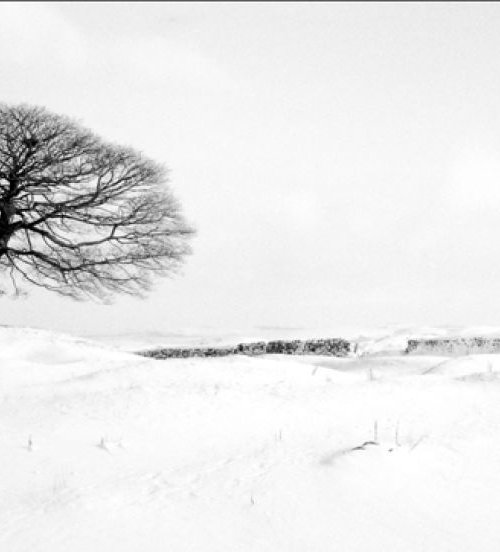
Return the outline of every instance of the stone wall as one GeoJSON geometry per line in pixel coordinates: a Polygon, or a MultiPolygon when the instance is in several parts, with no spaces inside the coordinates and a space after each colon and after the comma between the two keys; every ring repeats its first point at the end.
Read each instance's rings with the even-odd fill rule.
{"type": "Polygon", "coordinates": [[[340,339],[320,339],[316,340],[303,340],[283,341],[283,340],[268,342],[266,349],[266,353],[271,354],[280,354],[303,355],[311,354],[333,356],[346,356],[350,351],[350,342],[340,339]]]}
{"type": "Polygon", "coordinates": [[[267,342],[255,342],[253,343],[242,343],[238,344],[235,348],[234,354],[242,354],[252,356],[266,354],[267,350],[267,342]]]}
{"type": "Polygon", "coordinates": [[[268,342],[240,343],[234,347],[208,348],[161,348],[153,350],[139,352],[140,355],[159,359],[176,358],[207,357],[218,357],[241,354],[251,356],[266,354],[313,355],[322,355],[342,357],[347,356],[351,350],[351,346],[348,341],[341,339],[318,339],[316,340],[299,340],[287,341],[281,340],[268,342]]]}
{"type": "Polygon", "coordinates": [[[408,345],[405,354],[425,354],[448,355],[459,355],[487,353],[500,353],[500,338],[475,337],[467,338],[456,337],[456,338],[415,339],[408,340],[408,345]]]}
{"type": "Polygon", "coordinates": [[[150,357],[158,359],[177,358],[206,357],[220,357],[235,354],[234,347],[225,347],[223,348],[160,348],[152,350],[139,351],[138,354],[142,356],[150,357]]]}

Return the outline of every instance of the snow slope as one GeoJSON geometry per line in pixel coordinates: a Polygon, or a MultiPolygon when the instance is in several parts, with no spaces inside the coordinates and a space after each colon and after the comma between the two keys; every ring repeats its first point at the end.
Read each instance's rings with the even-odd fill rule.
{"type": "Polygon", "coordinates": [[[497,552],[500,548],[497,514],[500,508],[500,356],[486,355],[450,359],[443,357],[402,357],[384,353],[366,341],[366,357],[343,359],[323,357],[237,357],[157,361],[121,352],[88,341],[36,330],[0,328],[0,551],[5,552],[86,552],[90,551],[207,552],[225,551],[454,552],[475,550],[497,552]]]}
{"type": "Polygon", "coordinates": [[[233,346],[239,343],[262,341],[327,338],[342,338],[358,343],[360,353],[372,354],[398,354],[406,349],[408,339],[424,339],[454,337],[473,337],[477,336],[500,337],[500,327],[443,327],[389,326],[378,328],[326,327],[322,328],[292,328],[266,326],[262,327],[251,327],[243,330],[203,327],[205,328],[189,328],[177,331],[135,331],[116,333],[89,335],[91,339],[124,351],[134,351],[164,347],[214,347],[233,346]]]}

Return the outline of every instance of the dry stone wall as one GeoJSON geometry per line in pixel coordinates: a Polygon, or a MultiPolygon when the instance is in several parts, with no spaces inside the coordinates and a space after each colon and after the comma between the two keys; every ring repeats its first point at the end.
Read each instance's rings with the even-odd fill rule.
{"type": "Polygon", "coordinates": [[[287,341],[281,340],[268,342],[240,343],[234,347],[208,348],[161,348],[139,352],[140,355],[157,359],[180,358],[203,357],[219,357],[233,355],[242,355],[253,356],[267,354],[312,355],[321,355],[343,357],[348,355],[351,350],[351,344],[347,340],[335,339],[300,340],[287,341]]]}
{"type": "Polygon", "coordinates": [[[461,355],[487,353],[500,353],[500,338],[473,337],[469,338],[458,338],[413,339],[408,340],[408,345],[405,353],[411,354],[461,355]]]}
{"type": "Polygon", "coordinates": [[[267,344],[266,353],[271,354],[280,354],[303,355],[310,354],[317,355],[340,356],[346,356],[350,351],[350,342],[339,339],[319,339],[315,340],[272,341],[267,344]]]}

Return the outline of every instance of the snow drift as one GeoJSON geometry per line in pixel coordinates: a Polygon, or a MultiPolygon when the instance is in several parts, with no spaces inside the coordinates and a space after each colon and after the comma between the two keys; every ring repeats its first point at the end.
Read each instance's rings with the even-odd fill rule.
{"type": "MultiPolygon", "coordinates": [[[[8,552],[116,551],[301,551],[384,552],[500,550],[500,533],[496,527],[500,497],[500,409],[500,356],[396,356],[380,351],[380,337],[365,341],[364,350],[378,353],[355,358],[273,356],[155,361],[83,340],[35,330],[0,328],[0,550],[8,552]]],[[[386,343],[398,343],[399,335],[384,337],[386,343]]]]}

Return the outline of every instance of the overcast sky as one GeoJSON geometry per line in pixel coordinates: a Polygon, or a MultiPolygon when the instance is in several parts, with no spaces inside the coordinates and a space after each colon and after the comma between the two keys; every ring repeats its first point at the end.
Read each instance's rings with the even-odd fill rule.
{"type": "Polygon", "coordinates": [[[146,300],[117,298],[112,306],[76,302],[35,290],[24,300],[1,299],[0,323],[87,332],[160,329],[169,330],[206,326],[240,328],[254,326],[330,327],[400,324],[500,324],[500,3],[299,3],[281,4],[70,3],[0,4],[0,100],[9,103],[29,102],[75,117],[106,139],[135,147],[171,168],[171,185],[198,234],[181,276],[160,282],[146,300]]]}

